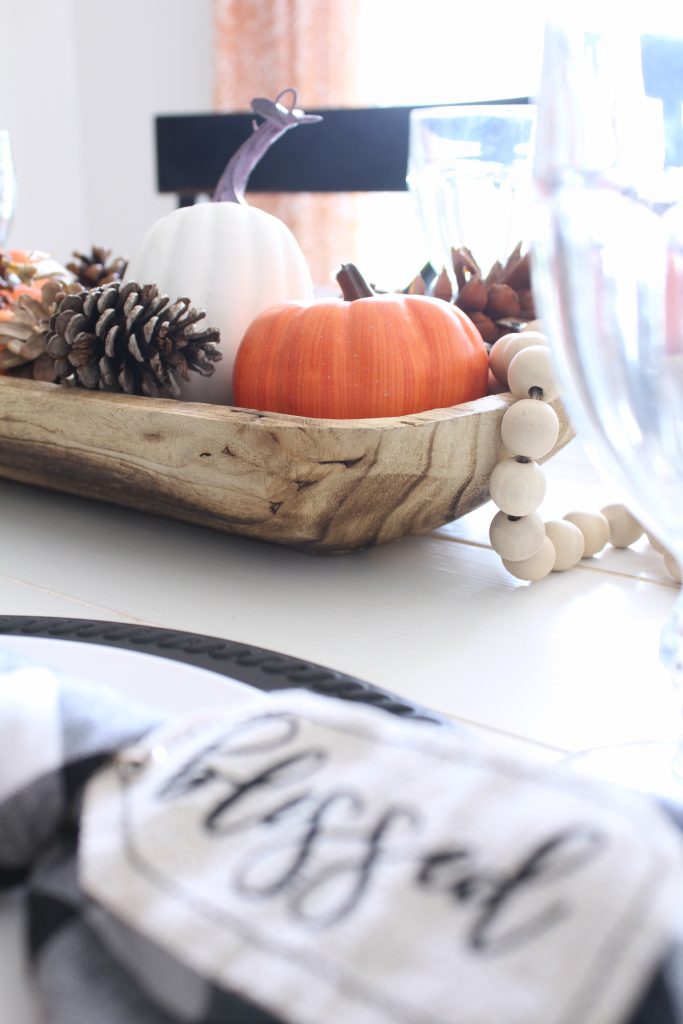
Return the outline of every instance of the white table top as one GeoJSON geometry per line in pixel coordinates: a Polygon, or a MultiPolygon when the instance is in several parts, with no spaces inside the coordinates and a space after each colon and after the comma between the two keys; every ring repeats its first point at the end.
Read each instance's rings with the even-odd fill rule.
{"type": "MultiPolygon", "coordinates": [[[[528,586],[510,577],[487,542],[492,505],[428,535],[344,556],[317,557],[0,479],[0,614],[63,616],[126,621],[199,632],[275,650],[342,670],[450,715],[505,749],[550,761],[584,747],[641,739],[675,738],[680,720],[678,701],[658,658],[659,633],[677,593],[660,557],[644,538],[626,552],[610,548],[572,570],[528,586]]],[[[575,441],[547,464],[548,496],[540,511],[547,520],[575,509],[595,510],[618,498],[590,467],[575,441]]],[[[23,947],[23,906],[14,892],[0,898],[0,944],[13,1020],[28,1024],[39,1020],[23,947]]]]}
{"type": "MultiPolygon", "coordinates": [[[[314,556],[0,479],[0,613],[68,616],[128,621],[197,632],[264,647],[339,669],[448,714],[502,743],[552,760],[565,751],[629,740],[674,737],[679,723],[678,703],[658,658],[659,633],[677,592],[659,557],[644,538],[628,551],[609,549],[574,569],[530,585],[512,579],[488,544],[491,505],[431,534],[339,557],[314,556]]],[[[588,464],[576,441],[547,464],[548,496],[540,511],[547,520],[577,508],[593,511],[618,498],[588,464]]]]}

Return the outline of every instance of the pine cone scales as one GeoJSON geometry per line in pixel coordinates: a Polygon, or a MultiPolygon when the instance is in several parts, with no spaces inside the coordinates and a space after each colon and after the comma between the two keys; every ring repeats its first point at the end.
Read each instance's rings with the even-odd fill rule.
{"type": "Polygon", "coordinates": [[[127,260],[123,257],[111,258],[111,250],[98,246],[92,246],[90,253],[73,252],[73,261],[67,264],[67,269],[71,271],[83,287],[87,289],[101,286],[123,278],[127,265],[127,260]]]}
{"type": "Polygon", "coordinates": [[[203,311],[192,308],[189,299],[181,298],[170,304],[168,296],[160,294],[156,286],[116,282],[66,297],[51,320],[46,345],[52,364],[48,371],[41,373],[41,378],[77,384],[87,388],[146,395],[150,397],[179,397],[179,379],[188,380],[190,370],[207,376],[214,372],[213,364],[223,357],[216,345],[220,333],[214,328],[197,329],[196,325],[205,315],[203,311]]]}

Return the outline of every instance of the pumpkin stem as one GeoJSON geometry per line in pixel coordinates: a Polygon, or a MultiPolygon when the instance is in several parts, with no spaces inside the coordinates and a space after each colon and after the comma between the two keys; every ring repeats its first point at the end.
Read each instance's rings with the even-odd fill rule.
{"type": "Polygon", "coordinates": [[[244,196],[248,179],[253,169],[273,143],[288,130],[302,124],[314,123],[323,119],[317,115],[308,115],[296,107],[297,94],[294,88],[286,88],[277,95],[274,101],[263,98],[252,99],[252,111],[265,119],[259,124],[252,122],[253,132],[232,156],[221,176],[212,197],[213,202],[228,201],[247,205],[244,196]],[[284,96],[289,96],[289,104],[280,102],[284,96]]]}
{"type": "Polygon", "coordinates": [[[356,266],[350,263],[348,264],[343,264],[337,274],[336,279],[340,286],[342,291],[343,299],[347,301],[351,301],[362,298],[373,296],[375,293],[356,266]]]}

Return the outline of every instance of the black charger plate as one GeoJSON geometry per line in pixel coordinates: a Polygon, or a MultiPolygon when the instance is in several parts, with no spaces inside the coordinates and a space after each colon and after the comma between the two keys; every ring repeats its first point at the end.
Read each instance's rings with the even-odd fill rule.
{"type": "Polygon", "coordinates": [[[366,682],[330,668],[265,649],[204,635],[124,623],[98,620],[0,615],[0,634],[58,639],[120,648],[167,658],[230,677],[264,691],[272,691],[295,687],[363,704],[369,704],[401,717],[443,724],[447,721],[437,714],[366,682]]]}

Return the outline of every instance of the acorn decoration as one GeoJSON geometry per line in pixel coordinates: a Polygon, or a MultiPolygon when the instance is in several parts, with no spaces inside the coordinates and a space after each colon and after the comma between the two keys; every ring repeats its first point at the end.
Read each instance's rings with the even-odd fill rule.
{"type": "Polygon", "coordinates": [[[65,296],[50,320],[46,340],[47,358],[37,366],[35,376],[40,379],[95,389],[156,397],[179,397],[179,379],[188,380],[191,372],[209,377],[214,371],[214,364],[223,357],[217,347],[219,331],[210,327],[197,328],[197,324],[205,317],[204,311],[193,308],[188,298],[179,298],[173,302],[153,284],[123,283],[117,280],[109,284],[65,296]]]}
{"type": "Polygon", "coordinates": [[[520,242],[504,264],[497,260],[485,276],[471,251],[465,247],[451,249],[451,271],[444,267],[438,275],[429,267],[422,270],[406,289],[410,293],[427,294],[455,304],[467,314],[477,327],[485,342],[492,344],[516,326],[536,319],[531,283],[530,253],[521,254],[522,246],[520,242]]]}

